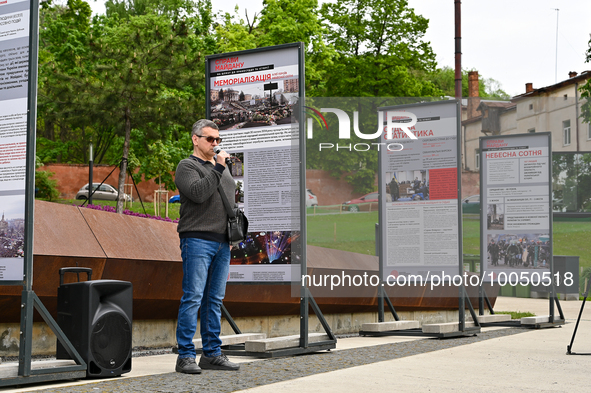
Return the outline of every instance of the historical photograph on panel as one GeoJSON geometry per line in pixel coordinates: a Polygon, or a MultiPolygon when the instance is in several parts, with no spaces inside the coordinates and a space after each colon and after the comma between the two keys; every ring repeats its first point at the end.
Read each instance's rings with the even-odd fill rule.
{"type": "Polygon", "coordinates": [[[494,204],[488,204],[487,209],[487,230],[504,230],[504,205],[496,203],[494,204]]]}
{"type": "Polygon", "coordinates": [[[550,251],[549,236],[546,232],[545,234],[489,234],[487,238],[487,247],[488,269],[516,269],[523,270],[550,269],[550,251]]]}
{"type": "Polygon", "coordinates": [[[245,241],[232,249],[231,254],[232,258],[231,265],[246,265],[269,264],[291,264],[292,242],[299,238],[299,232],[281,231],[274,231],[270,232],[255,232],[249,233],[245,241]]]}
{"type": "Polygon", "coordinates": [[[410,170],[408,171],[386,172],[386,177],[387,181],[386,186],[387,202],[407,202],[414,201],[429,200],[429,170],[410,170]]]}

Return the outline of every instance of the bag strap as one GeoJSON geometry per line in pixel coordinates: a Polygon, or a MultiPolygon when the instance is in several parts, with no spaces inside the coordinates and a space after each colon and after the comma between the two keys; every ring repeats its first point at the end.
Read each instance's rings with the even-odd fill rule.
{"type": "Polygon", "coordinates": [[[222,199],[224,205],[229,217],[231,218],[235,218],[236,216],[233,210],[230,206],[229,202],[224,192],[220,181],[220,185],[218,186],[218,190],[222,199]]]}
{"type": "MultiPolygon", "coordinates": [[[[230,218],[235,218],[236,216],[233,210],[230,206],[229,202],[223,190],[221,183],[221,177],[220,179],[220,183],[218,187],[219,192],[226,210],[230,218]]],[[[201,161],[196,157],[192,155],[188,157],[196,161],[201,164],[201,161]]]]}

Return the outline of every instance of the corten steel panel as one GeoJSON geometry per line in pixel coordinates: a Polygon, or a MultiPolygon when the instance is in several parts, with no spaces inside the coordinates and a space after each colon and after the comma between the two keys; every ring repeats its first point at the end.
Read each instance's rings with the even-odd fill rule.
{"type": "Polygon", "coordinates": [[[136,320],[155,320],[153,319],[176,320],[178,317],[178,313],[180,302],[180,298],[177,300],[159,300],[155,301],[153,300],[133,299],[133,319],[136,320]]]}
{"type": "Polygon", "coordinates": [[[104,279],[128,281],[133,284],[133,300],[179,300],[182,296],[182,279],[183,275],[182,266],[182,262],[166,261],[151,261],[120,259],[107,259],[102,277],[104,279]]]}
{"type": "Polygon", "coordinates": [[[80,207],[81,212],[108,258],[119,259],[169,261],[181,261],[178,233],[176,232],[177,224],[149,219],[105,212],[80,207]]]}
{"type": "MultiPolygon", "coordinates": [[[[65,267],[88,267],[93,269],[93,279],[98,279],[101,277],[105,261],[105,258],[84,258],[74,257],[34,255],[33,264],[33,290],[51,314],[56,318],[57,296],[57,289],[59,285],[59,269],[65,267]]],[[[20,321],[20,307],[22,287],[18,286],[14,287],[0,286],[0,322],[4,322],[8,323],[12,322],[17,323],[20,321]]],[[[64,283],[77,282],[77,274],[69,273],[64,276],[64,283]]],[[[35,312],[34,321],[42,321],[41,317],[35,312]]],[[[85,281],[87,277],[85,273],[80,275],[80,280],[85,281]]]]}
{"type": "MultiPolygon", "coordinates": [[[[93,279],[114,279],[133,282],[134,288],[134,319],[176,319],[181,295],[182,268],[176,224],[44,202],[36,202],[35,247],[33,288],[51,313],[55,314],[59,281],[59,267],[89,267],[93,269],[93,279]]],[[[291,285],[257,284],[237,284],[229,283],[226,293],[225,304],[232,316],[299,315],[299,297],[291,297],[291,285]]],[[[310,273],[331,274],[373,274],[378,272],[377,257],[309,246],[308,263],[310,273]]],[[[423,287],[386,288],[397,310],[414,309],[457,309],[457,288],[440,289],[440,297],[423,297],[423,287]]],[[[377,311],[377,288],[363,288],[363,297],[314,296],[323,313],[377,311]]],[[[18,322],[20,318],[20,307],[21,287],[0,286],[0,322],[18,322]]],[[[487,288],[487,293],[493,303],[499,288],[487,288]]],[[[74,282],[76,275],[67,273],[65,282],[74,282]]],[[[314,294],[317,288],[310,288],[314,294]]],[[[472,300],[475,307],[477,298],[472,300]]]]}
{"type": "Polygon", "coordinates": [[[255,316],[278,315],[292,315],[299,314],[299,297],[295,298],[291,297],[291,285],[287,284],[276,285],[272,284],[228,284],[226,288],[226,292],[224,304],[232,316],[255,316]]]}
{"type": "Polygon", "coordinates": [[[105,254],[103,250],[77,207],[61,204],[42,201],[35,201],[34,238],[34,255],[74,256],[92,258],[104,258],[105,254]]]}

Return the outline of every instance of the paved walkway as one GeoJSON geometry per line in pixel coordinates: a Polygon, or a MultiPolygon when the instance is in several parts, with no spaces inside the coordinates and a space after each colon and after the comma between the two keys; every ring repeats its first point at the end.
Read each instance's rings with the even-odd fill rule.
{"type": "MultiPolygon", "coordinates": [[[[385,337],[381,338],[356,337],[337,340],[337,350],[309,355],[286,358],[262,360],[238,357],[231,360],[243,363],[240,372],[225,372],[207,371],[198,376],[182,375],[173,372],[176,356],[171,354],[134,358],[132,372],[120,378],[105,380],[47,384],[17,389],[0,389],[0,392],[44,391],[49,392],[146,392],[241,391],[258,393],[282,391],[358,392],[362,391],[449,392],[554,392],[589,391],[589,371],[591,367],[591,356],[566,355],[566,347],[570,342],[581,301],[561,302],[568,323],[562,327],[534,330],[503,328],[483,328],[483,332],[475,337],[442,340],[422,338],[385,337]]],[[[508,298],[498,298],[495,309],[502,311],[529,311],[539,315],[548,315],[548,300],[508,298]]],[[[591,352],[591,305],[587,305],[573,348],[574,352],[591,352]]]]}

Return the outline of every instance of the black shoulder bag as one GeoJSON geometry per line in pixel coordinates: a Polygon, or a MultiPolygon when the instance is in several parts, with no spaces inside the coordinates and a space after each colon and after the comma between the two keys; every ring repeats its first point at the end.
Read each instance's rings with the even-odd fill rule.
{"type": "Polygon", "coordinates": [[[248,220],[243,211],[239,207],[232,208],[229,203],[220,183],[218,190],[228,215],[228,236],[230,245],[234,246],[243,242],[246,238],[248,227],[248,220]]]}

